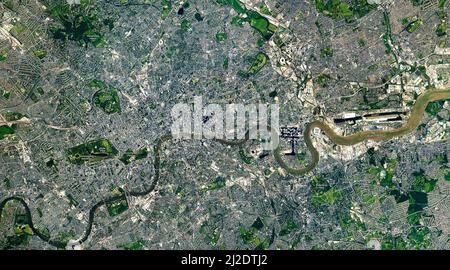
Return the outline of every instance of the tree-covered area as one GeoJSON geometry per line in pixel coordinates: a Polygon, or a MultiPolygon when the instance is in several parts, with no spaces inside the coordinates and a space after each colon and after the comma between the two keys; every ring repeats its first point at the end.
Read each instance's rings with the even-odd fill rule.
{"type": "Polygon", "coordinates": [[[340,19],[344,19],[349,22],[359,18],[363,17],[376,8],[378,6],[375,4],[369,4],[367,0],[352,0],[348,1],[334,0],[316,0],[315,2],[317,11],[335,20],[340,19]]]}

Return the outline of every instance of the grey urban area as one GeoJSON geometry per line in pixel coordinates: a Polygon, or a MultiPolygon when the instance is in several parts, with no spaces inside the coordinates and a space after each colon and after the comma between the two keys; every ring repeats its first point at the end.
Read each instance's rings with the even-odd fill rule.
{"type": "MultiPolygon", "coordinates": [[[[450,1],[437,0],[0,0],[0,249],[171,249],[279,250],[344,249],[450,249],[450,168],[448,158],[450,150],[450,33],[448,29],[450,1]],[[171,133],[173,107],[180,103],[190,104],[200,95],[205,104],[277,104],[279,108],[279,146],[272,151],[262,149],[262,139],[174,139],[171,133]]],[[[204,114],[202,119],[206,124],[211,116],[204,114]]]]}

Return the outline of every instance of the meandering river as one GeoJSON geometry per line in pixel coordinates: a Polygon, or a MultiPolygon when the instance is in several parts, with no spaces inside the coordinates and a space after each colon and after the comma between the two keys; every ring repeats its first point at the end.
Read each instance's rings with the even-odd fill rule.
{"type": "MultiPolygon", "coordinates": [[[[304,139],[312,157],[310,162],[305,168],[294,168],[289,166],[283,159],[281,148],[277,148],[274,152],[274,156],[279,165],[289,173],[295,175],[301,175],[311,171],[319,164],[320,156],[312,141],[312,131],[316,128],[321,129],[330,140],[335,144],[348,146],[357,144],[367,140],[381,141],[390,139],[407,134],[415,130],[419,125],[423,118],[426,107],[431,102],[447,99],[450,99],[450,89],[432,89],[419,96],[416,101],[411,111],[410,117],[405,125],[399,128],[390,130],[378,130],[364,131],[345,136],[338,135],[331,126],[322,121],[315,121],[307,125],[304,134],[304,139]]],[[[4,199],[0,203],[0,220],[3,211],[7,203],[11,201],[15,201],[21,204],[24,208],[28,223],[34,234],[44,241],[53,246],[59,248],[64,248],[67,243],[52,239],[34,226],[30,209],[24,199],[17,196],[13,196],[4,199]]],[[[160,177],[160,151],[162,144],[172,139],[171,134],[166,134],[157,140],[154,146],[154,166],[155,174],[152,178],[150,184],[141,191],[129,191],[128,194],[135,197],[145,196],[154,190],[160,177]]],[[[97,203],[90,209],[88,223],[85,232],[77,242],[79,244],[85,242],[91,233],[96,211],[107,203],[121,198],[122,197],[113,196],[97,203]]],[[[236,141],[231,141],[217,140],[225,145],[238,146],[247,142],[247,139],[236,141]]]]}
{"type": "Polygon", "coordinates": [[[400,128],[388,130],[374,130],[358,132],[347,136],[338,135],[333,129],[333,128],[323,121],[315,121],[307,125],[307,126],[304,132],[304,139],[307,147],[311,154],[311,161],[305,168],[297,168],[291,167],[283,160],[281,150],[282,149],[278,148],[274,151],[275,158],[279,165],[289,173],[295,175],[301,175],[310,172],[318,165],[320,158],[319,152],[315,147],[312,141],[312,133],[315,128],[321,129],[332,142],[339,145],[351,146],[368,140],[379,141],[387,140],[407,134],[415,130],[420,124],[424,116],[425,110],[429,103],[441,100],[450,99],[450,89],[431,89],[419,96],[416,101],[411,111],[408,121],[400,128]]]}

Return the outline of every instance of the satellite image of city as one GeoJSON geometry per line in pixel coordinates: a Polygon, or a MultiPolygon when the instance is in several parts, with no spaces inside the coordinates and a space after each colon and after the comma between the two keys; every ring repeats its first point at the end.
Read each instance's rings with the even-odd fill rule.
{"type": "MultiPolygon", "coordinates": [[[[321,250],[450,250],[450,34],[449,27],[450,1],[442,0],[0,0],[0,250],[222,250],[226,251],[321,250]]],[[[200,263],[190,256],[184,264],[200,263]]]]}

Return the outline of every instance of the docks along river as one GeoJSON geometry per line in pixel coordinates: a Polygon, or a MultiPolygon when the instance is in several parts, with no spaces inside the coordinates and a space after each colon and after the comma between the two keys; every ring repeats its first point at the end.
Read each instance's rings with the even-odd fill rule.
{"type": "MultiPolygon", "coordinates": [[[[291,167],[284,162],[280,148],[274,149],[274,156],[279,165],[289,173],[295,175],[301,175],[310,172],[318,165],[320,158],[319,153],[313,144],[311,136],[314,129],[317,128],[321,129],[332,142],[338,145],[342,145],[351,146],[368,140],[379,141],[387,140],[407,134],[415,130],[419,125],[424,115],[425,110],[429,103],[441,100],[450,99],[450,89],[443,89],[439,90],[433,89],[424,93],[418,97],[413,107],[409,118],[406,124],[399,128],[390,130],[378,130],[364,131],[345,136],[338,135],[329,125],[321,121],[315,121],[307,125],[303,134],[307,147],[311,154],[312,159],[306,167],[302,168],[295,168],[291,167]]],[[[0,219],[7,203],[11,201],[15,201],[21,204],[25,210],[25,214],[27,218],[27,222],[34,235],[51,245],[57,248],[65,248],[67,243],[63,241],[54,240],[48,235],[35,227],[29,207],[23,198],[16,196],[12,196],[5,199],[0,202],[0,219]]],[[[137,197],[146,196],[154,190],[160,178],[160,166],[161,162],[160,153],[160,149],[164,143],[171,140],[172,136],[168,133],[157,140],[154,146],[154,175],[149,186],[140,191],[127,191],[128,196],[137,197]]],[[[95,214],[98,209],[108,203],[121,199],[123,195],[107,198],[95,204],[89,211],[88,223],[84,235],[74,244],[80,244],[86,241],[90,236],[95,218],[95,214]]],[[[232,146],[239,146],[245,144],[248,140],[248,131],[245,139],[232,141],[220,140],[215,140],[222,144],[232,146]]]]}
{"type": "Polygon", "coordinates": [[[332,142],[339,145],[351,146],[368,140],[379,141],[389,140],[412,132],[419,126],[424,116],[425,110],[429,103],[441,100],[450,99],[450,89],[440,89],[442,90],[431,89],[419,96],[412,108],[408,121],[400,128],[388,130],[374,130],[358,132],[347,136],[338,135],[329,125],[322,121],[315,121],[307,125],[303,134],[306,145],[311,154],[311,161],[305,168],[293,168],[286,164],[282,157],[281,149],[277,148],[274,152],[275,158],[279,165],[289,173],[295,175],[301,175],[310,172],[318,165],[320,158],[319,152],[314,146],[312,140],[312,131],[316,128],[321,129],[332,142]]]}

